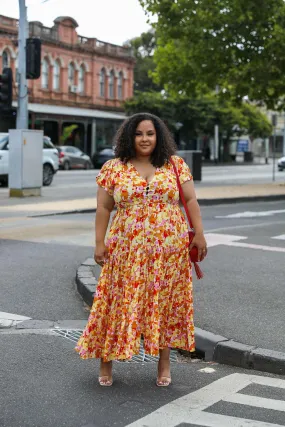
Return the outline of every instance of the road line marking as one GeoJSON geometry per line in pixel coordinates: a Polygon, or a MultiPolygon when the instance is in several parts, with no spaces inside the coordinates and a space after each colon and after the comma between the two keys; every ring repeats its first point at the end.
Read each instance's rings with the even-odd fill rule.
{"type": "Polygon", "coordinates": [[[239,242],[228,242],[230,243],[226,243],[223,245],[235,247],[240,247],[252,249],[267,251],[276,252],[280,252],[285,253],[285,248],[269,246],[265,246],[261,245],[251,244],[239,242]]]}
{"type": "Polygon", "coordinates": [[[242,418],[227,416],[213,413],[201,412],[196,414],[192,416],[186,422],[190,424],[190,423],[206,427],[244,427],[242,426],[251,427],[280,427],[280,424],[276,424],[264,422],[242,418]]]}
{"type": "Polygon", "coordinates": [[[224,234],[212,233],[205,233],[205,238],[207,242],[208,247],[211,247],[219,245],[227,245],[235,241],[247,239],[249,237],[241,236],[224,234]]]}
{"type": "Polygon", "coordinates": [[[223,216],[215,216],[215,218],[246,218],[261,217],[272,216],[276,214],[283,213],[285,213],[285,209],[283,209],[281,210],[261,211],[256,212],[252,211],[248,211],[232,214],[227,215],[223,216]]]}
{"type": "MultiPolygon", "coordinates": [[[[180,424],[186,423],[212,427],[240,427],[244,425],[248,427],[280,427],[276,424],[268,423],[247,419],[215,414],[211,413],[208,408],[221,401],[226,401],[235,397],[236,393],[253,383],[268,386],[285,389],[285,380],[264,377],[253,375],[235,373],[222,378],[196,391],[174,400],[142,418],[125,427],[166,427],[174,427],[180,424]],[[207,408],[209,412],[202,412],[207,408]]],[[[265,399],[267,405],[272,405],[271,399],[267,399],[261,398],[260,402],[264,403],[265,399]]],[[[251,400],[256,404],[258,400],[251,400]]],[[[245,403],[249,405],[249,399],[245,403]]]]}
{"type": "Polygon", "coordinates": [[[206,229],[206,233],[215,233],[215,232],[231,230],[247,228],[253,228],[264,227],[268,226],[285,224],[285,221],[276,221],[272,222],[268,222],[255,224],[250,224],[231,226],[225,227],[207,230],[206,229]]]}
{"type": "Polygon", "coordinates": [[[227,397],[222,400],[224,401],[239,404],[247,405],[255,407],[268,409],[271,410],[275,410],[285,412],[285,401],[283,401],[275,399],[271,399],[254,396],[252,396],[245,394],[236,393],[236,394],[227,397]]]}
{"type": "Polygon", "coordinates": [[[29,320],[32,318],[28,317],[19,315],[5,312],[0,312],[0,319],[6,320],[19,321],[29,320]]]}
{"type": "Polygon", "coordinates": [[[285,240],[285,234],[281,235],[277,236],[271,238],[273,239],[282,240],[285,240]]]}

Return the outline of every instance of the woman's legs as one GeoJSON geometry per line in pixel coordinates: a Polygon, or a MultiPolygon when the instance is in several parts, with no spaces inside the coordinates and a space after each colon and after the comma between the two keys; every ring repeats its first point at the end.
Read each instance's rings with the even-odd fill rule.
{"type": "Polygon", "coordinates": [[[157,385],[160,386],[167,386],[169,385],[171,381],[170,366],[170,348],[165,348],[160,350],[160,356],[158,364],[158,370],[157,385]]]}

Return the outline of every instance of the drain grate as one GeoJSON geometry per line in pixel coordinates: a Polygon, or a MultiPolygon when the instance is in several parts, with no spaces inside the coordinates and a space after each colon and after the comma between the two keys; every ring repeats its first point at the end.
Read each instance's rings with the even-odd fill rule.
{"type": "MultiPolygon", "coordinates": [[[[141,341],[140,350],[138,355],[133,356],[131,360],[126,360],[120,361],[118,362],[128,363],[135,362],[139,363],[146,362],[158,362],[158,357],[155,357],[145,353],[143,345],[143,341],[141,341]]],[[[53,329],[52,331],[60,336],[69,340],[76,343],[80,337],[83,331],[84,330],[74,329],[62,329],[56,328],[58,329],[53,329]]],[[[177,355],[177,351],[175,350],[171,350],[170,355],[170,359],[173,363],[178,361],[177,355]]]]}

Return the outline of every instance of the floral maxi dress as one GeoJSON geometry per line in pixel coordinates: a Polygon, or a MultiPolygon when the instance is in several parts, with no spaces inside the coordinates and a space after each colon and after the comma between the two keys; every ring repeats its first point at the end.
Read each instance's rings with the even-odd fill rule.
{"type": "MultiPolygon", "coordinates": [[[[175,174],[171,164],[167,163],[162,167],[156,169],[153,179],[148,183],[137,171],[131,162],[124,163],[118,159],[106,162],[96,179],[99,186],[103,187],[114,198],[117,210],[112,222],[106,241],[109,253],[108,260],[103,266],[87,324],[75,348],[83,359],[92,358],[101,358],[105,361],[116,359],[129,359],[134,355],[139,353],[141,336],[144,340],[145,353],[155,356],[159,355],[159,349],[168,347],[194,351],[193,299],[192,294],[192,275],[187,246],[189,244],[187,223],[179,206],[179,195],[175,174]]],[[[193,179],[188,167],[182,158],[173,156],[180,178],[181,184],[193,179]]]]}

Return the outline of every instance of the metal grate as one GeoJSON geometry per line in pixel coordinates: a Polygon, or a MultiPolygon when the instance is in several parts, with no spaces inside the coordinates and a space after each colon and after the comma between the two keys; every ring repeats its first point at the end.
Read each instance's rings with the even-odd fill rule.
{"type": "MultiPolygon", "coordinates": [[[[143,341],[141,341],[140,350],[138,355],[133,356],[131,360],[123,360],[118,362],[128,363],[135,362],[139,363],[146,362],[158,362],[158,357],[155,357],[148,354],[145,354],[143,343],[143,341]]],[[[60,336],[69,340],[76,343],[82,334],[84,330],[74,329],[62,329],[56,328],[58,329],[53,329],[52,331],[60,336]]],[[[171,350],[170,354],[170,358],[171,362],[177,362],[178,360],[177,355],[177,351],[175,350],[171,350]]]]}

